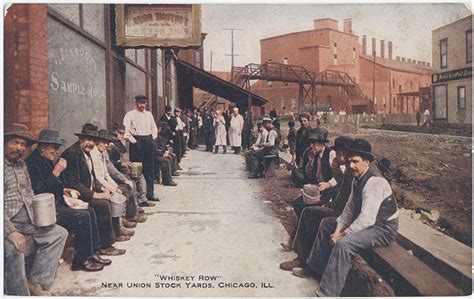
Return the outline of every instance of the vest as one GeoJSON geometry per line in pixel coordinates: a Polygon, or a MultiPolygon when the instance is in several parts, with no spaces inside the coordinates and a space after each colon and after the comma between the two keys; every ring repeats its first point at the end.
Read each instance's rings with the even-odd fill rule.
{"type": "Polygon", "coordinates": [[[276,132],[277,133],[277,137],[275,138],[275,142],[272,148],[271,149],[271,153],[274,154],[278,154],[279,148],[279,146],[281,142],[281,135],[279,130],[274,127],[272,127],[268,132],[266,139],[266,143],[267,142],[269,141],[269,137],[270,133],[272,130],[276,132]]]}
{"type": "MultiPolygon", "coordinates": [[[[322,173],[323,179],[327,182],[333,178],[332,171],[329,159],[329,156],[331,149],[326,147],[321,158],[322,173]]],[[[318,168],[317,159],[319,159],[319,153],[318,156],[314,160],[313,166],[310,174],[305,172],[306,176],[310,175],[307,178],[309,182],[315,184],[315,183],[319,183],[317,180],[317,172],[318,168]]],[[[303,162],[304,163],[308,163],[308,162],[307,154],[303,162]]]]}
{"type": "MultiPolygon", "coordinates": [[[[352,199],[354,203],[353,216],[352,222],[359,216],[361,212],[362,202],[362,192],[368,180],[372,177],[377,176],[372,171],[368,170],[358,181],[357,185],[354,185],[352,199]]],[[[392,191],[392,195],[384,199],[379,208],[376,219],[376,224],[388,221],[388,218],[397,212],[397,206],[395,197],[392,191]]]]}

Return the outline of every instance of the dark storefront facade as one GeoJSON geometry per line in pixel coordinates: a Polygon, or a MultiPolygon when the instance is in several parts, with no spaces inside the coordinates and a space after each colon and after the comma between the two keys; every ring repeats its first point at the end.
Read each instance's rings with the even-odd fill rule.
{"type": "Polygon", "coordinates": [[[16,4],[9,7],[5,22],[5,74],[5,123],[18,122],[28,125],[36,135],[42,127],[58,128],[69,144],[75,140],[74,132],[79,132],[83,123],[92,122],[103,128],[109,127],[115,122],[122,122],[124,114],[134,107],[134,95],[143,94],[149,98],[149,108],[156,118],[163,114],[165,104],[178,105],[175,61],[170,49],[136,48],[115,47],[115,6],[99,4],[16,4]]]}

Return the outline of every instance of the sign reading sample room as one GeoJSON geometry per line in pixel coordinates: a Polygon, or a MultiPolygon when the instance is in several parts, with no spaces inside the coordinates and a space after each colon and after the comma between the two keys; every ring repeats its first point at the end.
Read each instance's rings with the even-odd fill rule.
{"type": "Polygon", "coordinates": [[[162,4],[142,5],[125,5],[116,5],[117,45],[122,46],[162,46],[166,47],[173,46],[180,46],[184,47],[191,46],[201,46],[201,38],[200,5],[166,5],[162,4]]]}
{"type": "Polygon", "coordinates": [[[61,134],[70,144],[78,139],[73,133],[80,131],[83,124],[92,121],[102,128],[106,125],[106,94],[105,53],[103,49],[76,32],[64,26],[52,18],[48,18],[48,43],[49,103],[50,127],[60,130],[61,134]]]}
{"type": "Polygon", "coordinates": [[[443,82],[457,80],[472,77],[472,68],[468,68],[460,69],[441,73],[435,74],[432,75],[432,83],[439,83],[443,82]]]}

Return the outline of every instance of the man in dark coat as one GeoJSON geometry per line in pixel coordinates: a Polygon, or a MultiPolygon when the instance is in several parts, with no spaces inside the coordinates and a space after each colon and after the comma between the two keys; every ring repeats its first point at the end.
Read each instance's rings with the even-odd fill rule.
{"type": "Polygon", "coordinates": [[[172,174],[171,159],[169,159],[169,155],[166,149],[166,140],[162,137],[160,137],[160,131],[162,126],[167,126],[167,123],[160,123],[158,127],[158,138],[154,142],[154,148],[155,170],[155,179],[159,181],[159,174],[158,169],[161,172],[163,185],[168,186],[177,186],[177,183],[172,180],[172,174]]]}
{"type": "Polygon", "coordinates": [[[105,265],[110,265],[111,261],[107,259],[102,259],[98,254],[100,247],[100,242],[98,232],[96,215],[94,209],[90,207],[83,209],[72,209],[65,201],[63,195],[72,197],[71,192],[74,190],[65,188],[63,183],[60,178],[63,172],[67,167],[67,162],[62,158],[53,166],[53,162],[59,154],[60,147],[64,145],[65,141],[59,137],[59,131],[52,129],[42,129],[39,135],[38,146],[26,160],[34,194],[47,193],[51,193],[55,195],[55,200],[57,219],[57,223],[65,228],[75,236],[74,241],[75,253],[73,261],[71,266],[72,270],[97,271],[102,270],[105,265]]]}
{"type": "Polygon", "coordinates": [[[123,254],[127,251],[123,249],[118,249],[112,246],[115,241],[115,237],[112,222],[111,212],[108,200],[112,197],[110,190],[105,189],[95,178],[90,152],[94,146],[94,141],[98,134],[98,127],[87,122],[83,127],[81,133],[74,133],[79,137],[79,141],[75,143],[63,152],[62,156],[67,162],[68,166],[63,173],[65,186],[77,190],[80,194],[80,199],[86,202],[95,210],[102,248],[99,253],[106,255],[119,255],[123,254]]]}
{"type": "Polygon", "coordinates": [[[302,156],[304,152],[311,144],[312,143],[307,140],[309,130],[311,130],[310,119],[311,119],[309,115],[305,113],[303,113],[299,115],[300,128],[297,130],[296,137],[296,160],[295,158],[296,167],[300,167],[300,163],[302,156]]]}
{"type": "Polygon", "coordinates": [[[203,134],[206,146],[206,151],[211,152],[213,151],[214,139],[214,128],[213,123],[214,119],[209,111],[206,111],[203,120],[202,134],[203,134]]]}

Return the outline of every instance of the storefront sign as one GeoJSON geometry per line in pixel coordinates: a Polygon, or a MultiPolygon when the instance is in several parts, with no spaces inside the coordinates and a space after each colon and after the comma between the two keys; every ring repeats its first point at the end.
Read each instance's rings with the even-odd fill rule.
{"type": "Polygon", "coordinates": [[[117,45],[133,47],[144,46],[170,47],[171,46],[183,47],[194,46],[201,46],[201,18],[200,5],[157,4],[147,5],[118,4],[116,7],[116,37],[117,45]]]}
{"type": "Polygon", "coordinates": [[[432,83],[437,83],[456,80],[472,77],[472,68],[468,67],[470,68],[467,68],[456,70],[441,73],[435,74],[432,75],[432,83]]]}

